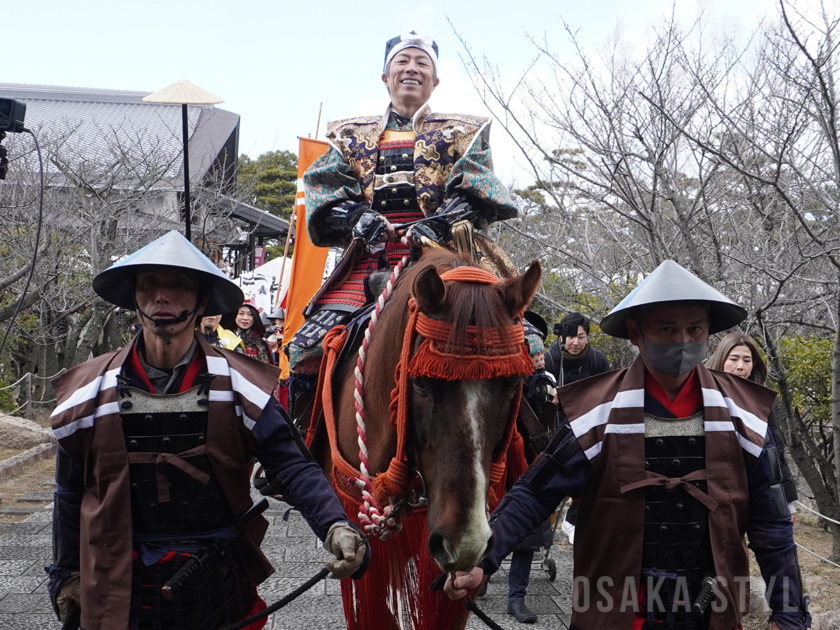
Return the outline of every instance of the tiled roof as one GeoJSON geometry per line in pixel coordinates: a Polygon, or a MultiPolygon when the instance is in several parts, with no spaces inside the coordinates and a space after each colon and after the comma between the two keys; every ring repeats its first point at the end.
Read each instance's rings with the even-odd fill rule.
{"type": "MultiPolygon", "coordinates": [[[[126,91],[0,83],[0,95],[24,101],[27,106],[25,122],[28,128],[38,131],[39,136],[62,140],[62,153],[89,161],[111,163],[117,150],[130,151],[130,156],[153,156],[156,163],[165,169],[165,176],[173,186],[181,187],[182,145],[182,119],[181,106],[143,103],[142,98],[151,92],[126,91]]],[[[213,107],[189,106],[189,137],[191,181],[202,178],[238,124],[239,115],[213,107]]]]}

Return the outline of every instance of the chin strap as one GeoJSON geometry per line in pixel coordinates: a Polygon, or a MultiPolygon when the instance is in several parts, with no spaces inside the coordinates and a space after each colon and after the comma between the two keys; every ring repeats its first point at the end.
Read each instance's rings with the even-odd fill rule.
{"type": "Polygon", "coordinates": [[[156,327],[180,323],[188,320],[191,316],[195,314],[196,309],[189,311],[185,310],[181,312],[181,314],[174,318],[160,319],[156,319],[150,316],[137,307],[135,303],[135,310],[141,314],[145,318],[154,323],[156,327]]]}
{"type": "MultiPolygon", "coordinates": [[[[135,302],[135,311],[141,314],[146,319],[154,323],[155,328],[180,323],[186,321],[194,315],[197,310],[197,306],[192,311],[184,310],[177,317],[169,319],[157,319],[150,316],[140,309],[135,302]]],[[[164,341],[167,346],[171,345],[171,338],[167,335],[164,336],[164,341]]]]}

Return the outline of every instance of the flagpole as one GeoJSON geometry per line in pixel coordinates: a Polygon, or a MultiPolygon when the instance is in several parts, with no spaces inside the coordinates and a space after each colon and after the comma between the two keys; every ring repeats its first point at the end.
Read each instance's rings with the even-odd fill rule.
{"type": "Polygon", "coordinates": [[[278,284],[277,294],[275,298],[274,310],[278,309],[281,299],[282,289],[284,278],[284,274],[292,231],[296,224],[297,206],[297,194],[295,197],[295,205],[291,214],[285,245],[278,284]]]}
{"type": "MultiPolygon", "coordinates": [[[[283,260],[281,264],[280,278],[278,284],[278,291],[276,296],[274,309],[279,308],[282,284],[284,276],[284,271],[287,260],[287,256],[289,248],[291,235],[293,227],[297,230],[297,211],[298,199],[296,194],[295,204],[292,211],[284,249],[283,260]]],[[[315,138],[317,141],[323,107],[323,102],[321,102],[319,108],[319,112],[316,127],[315,138]]]]}

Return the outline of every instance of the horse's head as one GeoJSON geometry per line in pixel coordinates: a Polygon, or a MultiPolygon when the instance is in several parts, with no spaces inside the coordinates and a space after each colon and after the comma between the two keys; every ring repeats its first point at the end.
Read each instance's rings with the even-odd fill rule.
{"type": "MultiPolygon", "coordinates": [[[[521,324],[520,315],[536,293],[541,275],[540,264],[535,261],[523,275],[498,283],[444,282],[435,266],[427,267],[415,277],[412,291],[418,311],[451,332],[448,348],[456,355],[458,348],[474,348],[490,368],[488,374],[480,375],[473,368],[464,381],[413,375],[410,389],[412,444],[416,457],[416,466],[425,479],[428,502],[429,550],[442,570],[470,570],[492,546],[492,534],[488,524],[487,503],[491,464],[503,440],[522,381],[522,374],[496,375],[505,372],[489,350],[481,347],[481,339],[496,331],[510,331],[512,326],[521,324]]],[[[418,335],[414,350],[423,342],[423,337],[418,335]]],[[[460,363],[452,357],[455,368],[460,363]]]]}

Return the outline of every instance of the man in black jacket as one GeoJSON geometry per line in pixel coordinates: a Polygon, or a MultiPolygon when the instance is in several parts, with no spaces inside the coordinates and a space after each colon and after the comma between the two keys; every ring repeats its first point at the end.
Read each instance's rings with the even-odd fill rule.
{"type": "MultiPolygon", "coordinates": [[[[558,336],[545,354],[546,371],[553,374],[559,386],[566,385],[593,376],[607,372],[610,366],[604,354],[587,343],[591,322],[578,311],[566,315],[555,327],[555,332],[558,336]]],[[[579,500],[573,500],[561,528],[568,538],[573,545],[579,505],[579,500]]]]}
{"type": "Polygon", "coordinates": [[[555,328],[555,332],[558,336],[545,355],[546,370],[554,375],[558,385],[564,385],[609,371],[609,365],[604,354],[588,344],[588,337],[590,330],[590,321],[580,313],[574,312],[565,316],[555,328]]]}

